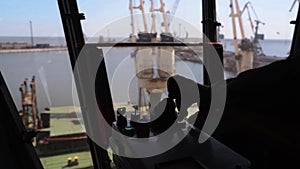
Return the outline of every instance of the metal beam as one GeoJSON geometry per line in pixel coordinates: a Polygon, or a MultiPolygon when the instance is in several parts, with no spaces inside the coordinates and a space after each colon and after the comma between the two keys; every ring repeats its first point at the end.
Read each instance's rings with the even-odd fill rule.
{"type": "Polygon", "coordinates": [[[37,135],[36,131],[32,130],[26,129],[19,115],[19,113],[16,107],[13,99],[9,91],[1,72],[0,73],[0,105],[1,109],[0,128],[1,137],[0,138],[1,145],[0,158],[1,168],[10,169],[19,169],[23,168],[38,169],[43,169],[41,162],[32,144],[32,139],[37,135]]]}
{"type": "MultiPolygon", "coordinates": [[[[79,13],[78,9],[77,2],[76,0],[58,0],[58,3],[62,20],[63,28],[64,28],[65,38],[66,39],[68,48],[70,60],[73,71],[74,70],[76,62],[77,59],[85,43],[84,37],[81,24],[81,20],[85,19],[85,17],[83,13],[79,13]]],[[[107,151],[98,146],[97,144],[93,142],[91,138],[88,137],[87,141],[90,147],[93,163],[93,168],[98,169],[109,169],[107,151]]],[[[105,77],[104,82],[102,81],[101,83],[106,83],[103,85],[107,85],[108,81],[106,81],[108,77],[105,77]]],[[[80,79],[77,79],[76,84],[80,86],[80,79]]],[[[78,92],[79,98],[82,98],[80,92],[78,92]]],[[[107,93],[104,97],[108,95],[109,95],[110,98],[110,93],[107,93]]],[[[106,65],[102,65],[102,67],[105,66],[106,65]]],[[[79,101],[82,102],[82,100],[79,101]]]]}
{"type": "Polygon", "coordinates": [[[72,68],[74,68],[76,61],[77,57],[78,57],[81,50],[85,43],[85,42],[81,25],[81,20],[82,20],[86,19],[83,13],[79,13],[77,4],[76,0],[58,0],[58,3],[62,20],[63,27],[64,29],[65,37],[67,44],[72,68]]]}
{"type": "MultiPolygon", "coordinates": [[[[216,42],[217,40],[217,29],[215,28],[221,24],[216,21],[216,5],[215,0],[202,0],[202,12],[203,22],[202,20],[203,28],[203,33],[207,36],[209,41],[212,42],[216,42]]],[[[206,43],[207,41],[203,42],[206,43]]]]}
{"type": "Polygon", "coordinates": [[[92,46],[99,47],[126,47],[124,48],[133,47],[174,47],[183,46],[192,47],[199,46],[203,46],[203,43],[199,42],[190,43],[176,42],[133,42],[135,43],[127,42],[122,42],[118,43],[89,43],[87,44],[92,46]]]}
{"type": "MultiPolygon", "coordinates": [[[[219,25],[221,24],[216,21],[216,4],[215,0],[202,0],[202,13],[203,21],[202,19],[203,29],[203,34],[205,35],[203,38],[204,47],[203,50],[203,61],[205,66],[206,64],[206,69],[204,65],[203,68],[204,76],[204,80],[203,80],[205,85],[210,85],[210,82],[207,70],[209,65],[210,66],[214,63],[210,63],[209,50],[212,49],[208,47],[211,45],[214,45],[217,42],[217,26],[221,26],[219,25]]],[[[222,62],[223,60],[223,53],[219,52],[218,53],[221,60],[222,62]]],[[[220,45],[216,45],[219,47],[220,49],[220,45]]],[[[219,50],[223,51],[223,48],[219,50]]]]}
{"type": "Polygon", "coordinates": [[[295,27],[293,37],[290,53],[290,57],[297,57],[293,55],[295,53],[300,51],[300,2],[299,4],[298,12],[297,16],[296,21],[291,21],[291,24],[295,24],[295,27]]]}

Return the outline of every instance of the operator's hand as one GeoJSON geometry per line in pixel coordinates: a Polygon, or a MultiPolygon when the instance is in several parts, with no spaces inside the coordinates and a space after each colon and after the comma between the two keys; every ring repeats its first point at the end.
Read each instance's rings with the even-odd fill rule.
{"type": "Polygon", "coordinates": [[[187,116],[188,114],[187,109],[194,103],[198,103],[199,106],[200,98],[200,92],[205,90],[207,88],[206,87],[196,83],[195,81],[191,80],[179,75],[175,75],[175,76],[170,77],[167,82],[168,96],[171,99],[175,99],[177,109],[180,111],[180,116],[179,114],[180,120],[181,120],[187,116]]]}

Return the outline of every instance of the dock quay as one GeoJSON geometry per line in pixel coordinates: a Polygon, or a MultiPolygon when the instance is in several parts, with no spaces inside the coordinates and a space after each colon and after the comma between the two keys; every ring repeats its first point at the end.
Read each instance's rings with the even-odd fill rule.
{"type": "Polygon", "coordinates": [[[60,47],[56,47],[40,48],[32,48],[16,49],[0,49],[0,54],[13,53],[25,53],[40,52],[56,51],[66,51],[67,49],[67,47],[61,46],[60,47]]]}
{"type": "MultiPolygon", "coordinates": [[[[236,61],[234,52],[228,51],[224,51],[223,59],[224,61],[224,69],[229,72],[236,74],[237,74],[236,61]]],[[[275,61],[281,60],[285,58],[284,57],[268,56],[254,56],[253,59],[253,68],[256,68],[264,66],[269,64],[275,61]]]]}

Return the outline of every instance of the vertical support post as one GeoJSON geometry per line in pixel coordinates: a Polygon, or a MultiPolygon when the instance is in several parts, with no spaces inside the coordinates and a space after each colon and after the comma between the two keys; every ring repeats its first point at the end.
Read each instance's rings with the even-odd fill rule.
{"type": "Polygon", "coordinates": [[[29,21],[30,27],[31,43],[32,48],[34,45],[33,32],[33,30],[32,21],[29,21]]]}
{"type": "Polygon", "coordinates": [[[237,11],[236,16],[237,16],[240,27],[240,30],[242,38],[243,39],[247,38],[245,36],[244,30],[243,23],[241,15],[242,15],[240,9],[239,5],[238,0],[235,0],[236,13],[237,11]]]}
{"type": "Polygon", "coordinates": [[[294,53],[299,52],[300,44],[300,2],[299,5],[296,21],[291,21],[291,24],[295,24],[295,27],[293,37],[290,53],[292,55],[294,53]]]}
{"type": "MultiPolygon", "coordinates": [[[[57,0],[58,2],[59,7],[63,25],[65,36],[67,43],[70,58],[72,69],[76,68],[75,67],[76,61],[78,57],[81,50],[85,44],[85,42],[81,25],[81,20],[85,19],[85,18],[84,14],[78,12],[77,0],[57,0]]],[[[96,169],[109,169],[107,160],[108,154],[107,156],[107,151],[103,149],[93,142],[91,138],[88,137],[88,144],[89,144],[94,166],[92,166],[96,169]]],[[[77,93],[80,94],[80,92],[77,93]]],[[[105,64],[104,67],[105,69],[105,64]]],[[[109,94],[111,93],[106,93],[109,94]]]]}
{"type": "Polygon", "coordinates": [[[165,30],[164,34],[165,33],[169,33],[170,32],[169,29],[169,24],[167,16],[165,9],[165,5],[164,0],[160,0],[161,5],[160,10],[160,11],[163,15],[164,24],[165,30]]]}
{"type": "Polygon", "coordinates": [[[32,79],[30,86],[32,95],[31,98],[32,105],[31,110],[32,115],[33,127],[36,132],[38,128],[37,125],[37,119],[38,115],[37,108],[36,96],[35,81],[35,76],[33,76],[32,79]]]}
{"type": "Polygon", "coordinates": [[[130,0],[129,8],[131,16],[131,30],[132,28],[131,32],[131,36],[134,36],[135,34],[135,30],[134,19],[133,6],[133,2],[132,1],[134,0],[130,0]]]}
{"type": "Polygon", "coordinates": [[[64,29],[65,36],[67,43],[70,59],[73,70],[78,56],[81,50],[85,43],[85,42],[81,25],[80,21],[84,19],[86,19],[85,18],[84,14],[78,12],[78,8],[76,0],[58,0],[58,3],[64,29]]]}
{"type": "MultiPolygon", "coordinates": [[[[216,4],[215,0],[202,0],[202,8],[203,8],[202,12],[203,22],[202,20],[203,28],[203,35],[204,33],[203,42],[204,46],[203,51],[203,61],[205,65],[209,65],[209,53],[207,45],[211,45],[211,43],[217,42],[217,27],[219,24],[216,20],[216,4]]],[[[206,69],[203,65],[204,79],[204,84],[206,85],[210,85],[210,82],[208,74],[206,69]]]]}
{"type": "Polygon", "coordinates": [[[235,56],[239,55],[238,43],[237,38],[236,22],[235,18],[236,16],[235,17],[234,7],[233,0],[230,0],[230,8],[231,12],[230,16],[232,17],[232,21],[233,37],[233,42],[235,54],[235,56]]]}
{"type": "Polygon", "coordinates": [[[144,27],[144,32],[147,33],[148,33],[147,19],[146,16],[144,6],[144,1],[142,0],[140,0],[140,9],[142,12],[144,27]]]}
{"type": "Polygon", "coordinates": [[[152,22],[151,33],[156,33],[157,32],[156,29],[156,17],[154,4],[154,0],[150,0],[151,4],[150,10],[152,19],[152,22]]]}

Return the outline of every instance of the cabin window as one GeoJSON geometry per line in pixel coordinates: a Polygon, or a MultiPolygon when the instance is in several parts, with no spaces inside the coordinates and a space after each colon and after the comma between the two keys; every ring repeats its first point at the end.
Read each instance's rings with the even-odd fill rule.
{"type": "Polygon", "coordinates": [[[92,166],[92,162],[89,148],[86,142],[85,133],[80,124],[75,112],[79,109],[74,107],[72,91],[72,71],[62,25],[57,1],[42,1],[36,0],[28,2],[17,0],[11,1],[0,1],[0,8],[1,12],[0,23],[1,27],[0,32],[0,69],[22,119],[27,128],[37,128],[40,132],[33,143],[37,150],[44,168],[61,168],[68,165],[68,158],[72,158],[71,161],[74,165],[77,157],[79,161],[78,168],[84,168],[92,166]],[[23,85],[27,78],[27,85],[23,85]],[[35,100],[30,96],[36,96],[35,100]],[[24,93],[24,98],[21,97],[24,93]]]}
{"type": "MultiPolygon", "coordinates": [[[[202,27],[201,23],[202,17],[202,2],[192,0],[182,1],[176,0],[170,1],[166,1],[162,4],[159,0],[148,1],[132,0],[126,1],[111,1],[110,3],[92,2],[85,1],[79,3],[80,10],[84,12],[87,19],[82,24],[85,37],[88,43],[103,43],[109,43],[152,42],[154,43],[165,42],[169,43],[174,42],[186,44],[189,43],[202,43],[203,39],[202,27]],[[118,12],[111,13],[111,10],[118,10],[118,12]]],[[[142,120],[143,118],[149,119],[150,113],[157,103],[162,99],[167,97],[168,93],[166,87],[167,79],[171,76],[178,74],[193,79],[199,83],[203,83],[203,68],[202,64],[203,56],[203,45],[189,47],[185,46],[181,47],[167,46],[166,47],[150,46],[136,47],[132,46],[124,47],[102,47],[108,75],[115,113],[120,108],[126,107],[127,113],[139,113],[142,120]]],[[[192,112],[197,110],[196,105],[192,112]]]]}
{"type": "Polygon", "coordinates": [[[224,61],[225,69],[233,77],[237,75],[238,64],[240,67],[245,66],[239,72],[246,70],[249,68],[254,68],[263,66],[278,60],[284,59],[288,56],[291,45],[294,27],[289,22],[296,19],[297,6],[298,6],[297,2],[293,5],[292,1],[284,4],[280,1],[254,1],[238,0],[238,8],[235,0],[230,1],[217,1],[217,19],[223,25],[218,28],[219,40],[223,43],[224,49],[224,61]],[[242,39],[247,39],[244,44],[245,48],[239,47],[234,47],[243,43],[242,39]],[[247,46],[247,42],[250,42],[248,48],[251,48],[251,52],[248,52],[247,46]],[[236,28],[236,32],[232,31],[234,26],[236,28]],[[239,16],[240,16],[242,26],[240,25],[239,16]],[[248,59],[253,56],[252,61],[248,59]],[[242,12],[237,12],[237,8],[242,12]],[[232,21],[234,17],[235,21],[232,21]],[[238,62],[237,59],[241,59],[238,62]]]}
{"type": "MultiPolygon", "coordinates": [[[[183,46],[141,46],[111,47],[118,43],[133,43],[137,42],[150,43],[173,42],[185,44],[202,43],[204,38],[202,30],[202,0],[165,0],[163,5],[160,0],[113,0],[107,1],[91,0],[89,1],[78,1],[79,11],[85,14],[86,20],[81,21],[86,44],[97,44],[103,51],[114,110],[116,116],[120,113],[130,120],[134,118],[139,121],[149,122],[155,106],[169,94],[166,88],[168,78],[174,75],[182,75],[203,84],[203,45],[183,46]]],[[[75,160],[79,160],[78,168],[92,167],[92,162],[90,152],[86,140],[86,134],[78,117],[81,112],[78,106],[76,91],[73,82],[73,74],[57,1],[49,1],[33,0],[29,1],[11,0],[0,2],[0,68],[18,110],[26,127],[37,129],[40,133],[33,143],[37,148],[43,164],[45,168],[59,168],[70,165],[77,165],[75,160]]],[[[291,45],[294,27],[289,22],[296,19],[297,1],[295,6],[291,3],[284,3],[280,0],[265,1],[257,0],[248,1],[240,0],[238,8],[235,0],[217,0],[217,21],[222,24],[217,28],[218,40],[223,45],[225,74],[226,78],[235,77],[239,73],[246,70],[266,65],[278,60],[284,59],[288,56],[291,45]],[[232,31],[235,26],[236,32],[232,31]]],[[[198,107],[195,103],[189,110],[189,116],[198,111],[198,107]]]]}

